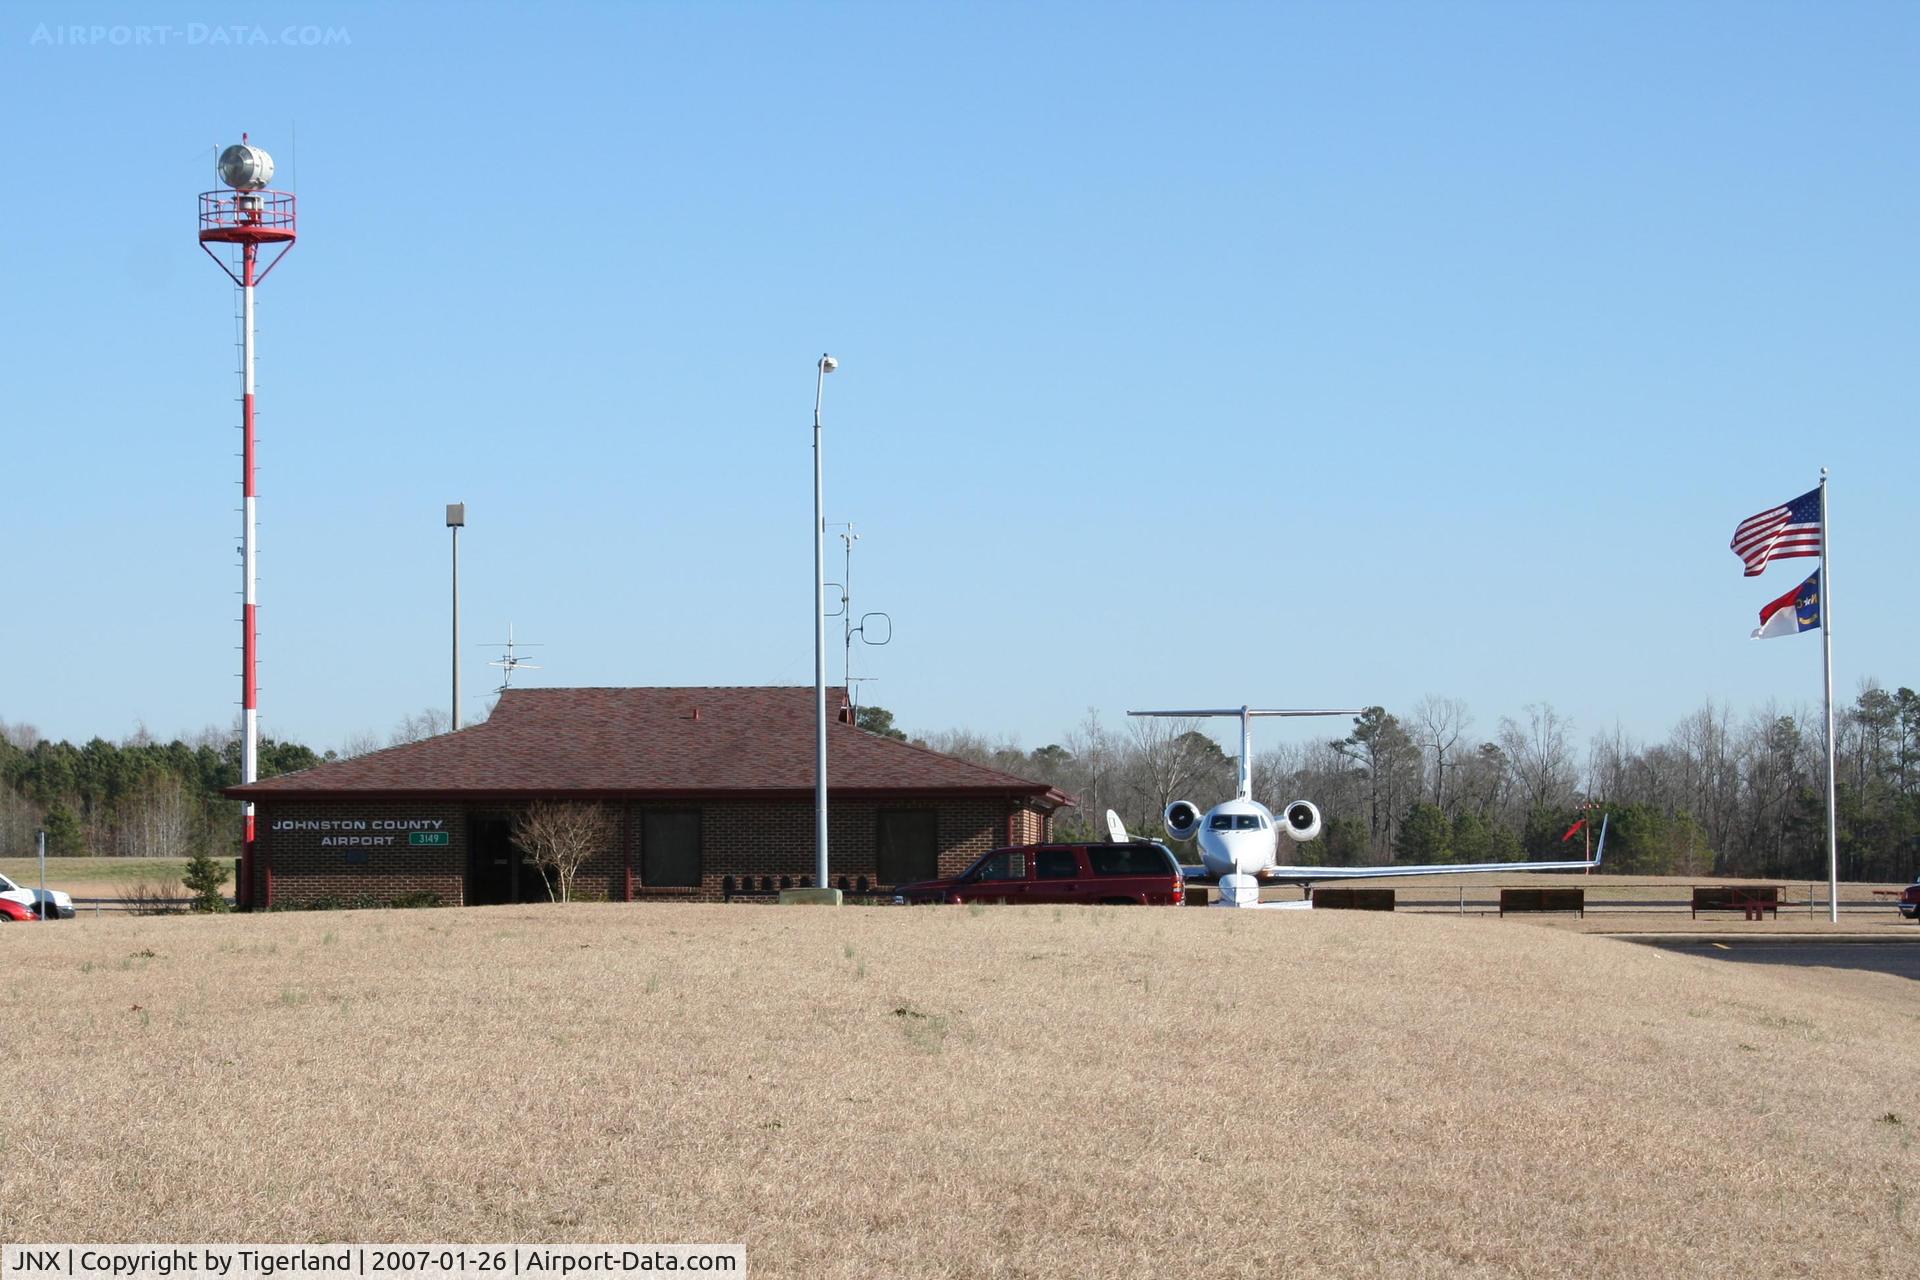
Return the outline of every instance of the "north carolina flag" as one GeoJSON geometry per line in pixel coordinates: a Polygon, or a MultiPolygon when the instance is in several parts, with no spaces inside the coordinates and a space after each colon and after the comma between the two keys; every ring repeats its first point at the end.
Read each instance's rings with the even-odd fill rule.
{"type": "Polygon", "coordinates": [[[1817,569],[1814,574],[1790,591],[1760,609],[1761,626],[1752,631],[1752,638],[1770,638],[1798,633],[1818,628],[1821,624],[1820,593],[1820,573],[1817,569]]]}

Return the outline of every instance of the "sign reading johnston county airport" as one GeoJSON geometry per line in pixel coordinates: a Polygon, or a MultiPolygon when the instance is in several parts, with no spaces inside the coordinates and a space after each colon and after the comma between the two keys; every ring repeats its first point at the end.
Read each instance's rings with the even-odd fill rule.
{"type": "Polygon", "coordinates": [[[390,847],[399,844],[401,835],[407,836],[406,844],[421,846],[445,846],[451,844],[451,834],[444,819],[375,818],[330,818],[326,819],[275,819],[268,824],[270,832],[321,832],[320,846],[325,847],[390,847]]]}

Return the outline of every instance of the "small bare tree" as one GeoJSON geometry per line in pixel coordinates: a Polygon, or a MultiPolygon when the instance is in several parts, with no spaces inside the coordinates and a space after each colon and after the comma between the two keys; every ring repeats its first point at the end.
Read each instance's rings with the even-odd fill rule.
{"type": "Polygon", "coordinates": [[[614,829],[612,813],[603,805],[572,802],[536,801],[513,820],[514,842],[544,874],[551,900],[570,902],[572,886],[579,869],[591,856],[611,846],[614,829]]]}
{"type": "Polygon", "coordinates": [[[415,714],[404,715],[390,735],[389,746],[398,746],[443,734],[450,729],[450,714],[438,708],[428,707],[415,714]]]}
{"type": "Polygon", "coordinates": [[[368,754],[374,751],[381,750],[383,745],[376,733],[366,730],[361,730],[349,735],[337,750],[337,756],[341,759],[349,759],[368,754]]]}

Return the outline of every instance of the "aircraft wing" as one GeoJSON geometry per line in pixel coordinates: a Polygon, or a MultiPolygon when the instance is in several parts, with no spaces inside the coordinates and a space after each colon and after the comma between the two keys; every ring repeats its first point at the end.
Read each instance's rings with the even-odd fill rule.
{"type": "Polygon", "coordinates": [[[1210,708],[1175,710],[1128,710],[1129,716],[1186,718],[1238,717],[1243,714],[1256,717],[1316,717],[1363,714],[1359,709],[1267,709],[1234,707],[1230,708],[1210,708]]]}
{"type": "Polygon", "coordinates": [[[1568,860],[1357,867],[1312,867],[1278,866],[1263,870],[1261,879],[1290,883],[1310,883],[1318,881],[1498,872],[1550,872],[1591,870],[1602,864],[1608,817],[1603,815],[1599,838],[1591,860],[1568,860]]]}

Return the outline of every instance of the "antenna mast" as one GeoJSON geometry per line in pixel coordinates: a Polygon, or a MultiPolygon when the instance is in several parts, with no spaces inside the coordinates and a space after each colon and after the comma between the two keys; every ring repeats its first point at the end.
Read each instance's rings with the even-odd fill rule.
{"type": "MultiPolygon", "coordinates": [[[[513,633],[513,625],[510,621],[508,638],[505,644],[505,652],[501,658],[489,661],[488,666],[502,669],[504,673],[502,683],[495,691],[496,695],[504,693],[510,688],[513,675],[518,670],[540,670],[540,666],[515,653],[516,643],[513,633]]],[[[518,648],[544,647],[538,644],[521,643],[518,648]]]]}
{"type": "Polygon", "coordinates": [[[857,683],[872,681],[878,677],[854,677],[851,672],[851,653],[856,636],[864,643],[878,648],[891,642],[891,618],[887,613],[873,612],[861,615],[857,623],[851,613],[851,557],[853,546],[862,537],[855,532],[851,521],[841,526],[844,551],[843,579],[841,583],[840,613],[843,623],[843,677],[852,710],[858,715],[857,683]],[[883,638],[875,640],[866,633],[869,626],[884,626],[883,638]]]}

